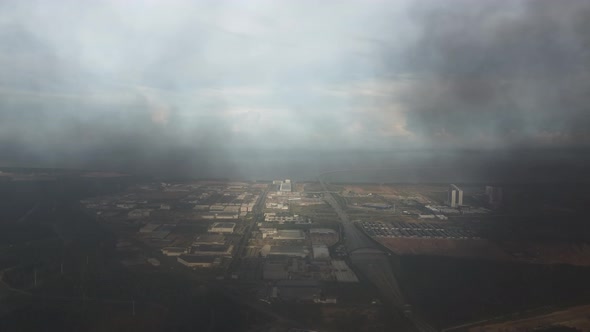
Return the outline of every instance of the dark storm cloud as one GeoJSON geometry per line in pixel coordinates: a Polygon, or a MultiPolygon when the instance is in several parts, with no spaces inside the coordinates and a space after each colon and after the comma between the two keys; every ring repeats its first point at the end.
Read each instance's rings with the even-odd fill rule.
{"type": "Polygon", "coordinates": [[[416,42],[408,48],[404,55],[408,70],[416,75],[410,89],[401,95],[408,108],[408,129],[430,137],[433,145],[441,140],[449,145],[460,147],[470,140],[476,146],[505,147],[505,146],[586,145],[590,142],[587,129],[590,124],[590,18],[590,2],[573,0],[559,1],[476,1],[461,0],[457,1],[419,1],[408,13],[418,29],[416,42]]]}
{"type": "Polygon", "coordinates": [[[205,151],[216,151],[217,159],[239,168],[241,151],[305,149],[319,151],[365,149],[372,150],[443,146],[453,148],[478,147],[577,145],[589,142],[586,132],[589,83],[589,4],[579,1],[368,1],[316,2],[256,0],[252,2],[171,0],[165,4],[151,0],[81,2],[64,0],[59,2],[0,0],[0,161],[25,160],[18,155],[62,165],[125,164],[140,168],[170,160],[190,166],[197,162],[207,166],[205,151]],[[387,66],[381,67],[384,53],[387,66]]]}

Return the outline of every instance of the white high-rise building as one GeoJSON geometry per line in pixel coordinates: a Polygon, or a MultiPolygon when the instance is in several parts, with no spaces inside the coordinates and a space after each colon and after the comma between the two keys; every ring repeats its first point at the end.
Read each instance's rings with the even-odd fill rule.
{"type": "Polygon", "coordinates": [[[460,188],[453,184],[451,184],[451,185],[448,192],[448,204],[452,207],[457,207],[463,205],[463,192],[460,188]]]}

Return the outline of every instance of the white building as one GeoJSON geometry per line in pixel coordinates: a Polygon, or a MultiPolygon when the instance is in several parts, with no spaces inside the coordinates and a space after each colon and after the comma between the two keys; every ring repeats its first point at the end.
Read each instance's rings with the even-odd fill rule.
{"type": "Polygon", "coordinates": [[[200,234],[194,239],[193,244],[194,245],[209,244],[214,244],[221,245],[225,244],[225,236],[221,234],[200,234]]]}
{"type": "Polygon", "coordinates": [[[301,230],[279,230],[275,232],[277,233],[271,234],[267,234],[267,237],[271,238],[275,240],[305,240],[305,233],[301,230]]]}
{"type": "Polygon", "coordinates": [[[214,223],[208,231],[208,232],[213,233],[218,233],[223,234],[228,233],[230,234],[234,232],[236,225],[236,223],[228,222],[216,222],[218,223],[214,223]]]}
{"type": "Polygon", "coordinates": [[[277,233],[277,229],[276,228],[262,227],[258,230],[261,232],[263,239],[267,237],[271,237],[275,235],[277,233]]]}
{"type": "Polygon", "coordinates": [[[151,212],[151,210],[147,209],[135,209],[137,210],[133,210],[128,213],[128,218],[133,219],[137,219],[146,218],[150,216],[151,212]]]}
{"type": "Polygon", "coordinates": [[[280,224],[287,223],[301,223],[307,220],[305,219],[307,218],[298,215],[288,216],[272,214],[268,213],[269,214],[265,214],[265,222],[276,222],[280,224]]]}
{"type": "Polygon", "coordinates": [[[173,257],[176,256],[176,257],[179,256],[183,255],[187,253],[187,249],[186,248],[178,247],[164,247],[166,248],[162,248],[161,251],[164,255],[173,257]]]}
{"type": "Polygon", "coordinates": [[[182,255],[177,257],[177,261],[182,264],[188,267],[195,268],[209,268],[218,263],[220,258],[213,256],[200,256],[186,255],[182,255]]]}
{"type": "Polygon", "coordinates": [[[462,206],[463,204],[463,192],[460,188],[453,184],[452,183],[448,191],[448,203],[451,207],[455,207],[462,206]]]}
{"type": "Polygon", "coordinates": [[[142,233],[150,233],[156,231],[161,225],[159,224],[149,223],[140,228],[139,232],[142,233]]]}
{"type": "Polygon", "coordinates": [[[297,246],[271,246],[269,251],[268,254],[270,256],[277,256],[296,257],[305,258],[309,253],[309,252],[305,247],[297,246]]]}
{"type": "Polygon", "coordinates": [[[328,248],[326,245],[315,245],[312,247],[313,257],[316,260],[329,260],[330,256],[328,248]]]}
{"type": "Polygon", "coordinates": [[[332,235],[338,234],[337,233],[335,230],[327,228],[312,228],[311,230],[310,228],[310,233],[313,234],[332,235]]]}
{"type": "Polygon", "coordinates": [[[280,186],[279,192],[291,192],[292,190],[292,186],[290,182],[283,182],[280,186]]]}

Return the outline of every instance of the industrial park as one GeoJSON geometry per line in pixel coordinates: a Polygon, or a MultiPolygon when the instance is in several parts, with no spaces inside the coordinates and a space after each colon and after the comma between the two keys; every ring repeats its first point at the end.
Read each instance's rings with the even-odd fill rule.
{"type": "Polygon", "coordinates": [[[155,182],[132,185],[121,193],[87,198],[79,201],[87,214],[117,235],[116,249],[123,265],[134,270],[150,266],[154,271],[177,270],[199,280],[219,283],[232,292],[231,296],[250,306],[279,314],[286,308],[304,305],[333,306],[332,311],[359,305],[372,312],[380,307],[375,303],[388,303],[398,310],[410,324],[428,331],[437,329],[411,307],[399,273],[386,255],[394,255],[397,260],[413,256],[436,256],[534,264],[569,264],[589,266],[586,249],[562,245],[545,245],[537,241],[522,242],[516,247],[513,241],[497,239],[489,230],[490,225],[502,224],[511,202],[504,202],[503,187],[465,185],[351,184],[299,182],[286,179],[269,182],[233,182],[223,181],[155,182]],[[364,289],[367,297],[350,297],[364,289]],[[377,287],[377,292],[367,291],[367,284],[377,287]],[[375,270],[372,261],[380,265],[382,270],[375,270]]]}
{"type": "MultiPolygon", "coordinates": [[[[525,292],[534,275],[547,275],[565,285],[572,283],[582,287],[578,280],[590,266],[590,248],[580,239],[586,233],[572,222],[568,228],[556,229],[550,218],[577,208],[578,201],[553,195],[569,193],[571,189],[547,191],[512,185],[455,183],[423,184],[395,183],[338,183],[320,176],[318,182],[287,179],[268,181],[192,180],[159,180],[106,173],[37,171],[33,174],[7,170],[2,173],[2,187],[26,188],[39,178],[45,186],[68,185],[73,188],[93,188],[92,192],[60,198],[50,196],[13,212],[17,227],[51,227],[50,235],[8,245],[3,256],[9,263],[12,251],[28,257],[24,265],[8,265],[1,278],[10,296],[53,299],[69,293],[67,303],[79,303],[90,297],[100,309],[107,303],[116,303],[120,317],[158,317],[159,306],[168,305],[163,296],[173,296],[175,304],[182,289],[193,289],[180,296],[188,301],[196,296],[221,299],[242,307],[241,313],[271,326],[277,331],[289,331],[293,328],[317,330],[388,330],[387,318],[393,325],[419,331],[478,329],[495,322],[476,325],[470,317],[488,317],[473,310],[449,302],[448,289],[463,302],[478,301],[477,294],[494,298],[495,293],[512,300],[516,293],[504,293],[491,283],[479,288],[464,287],[468,277],[485,279],[496,270],[506,271],[525,292]],[[450,288],[428,288],[439,275],[444,275],[450,288]],[[135,287],[112,288],[125,280],[140,280],[135,287]],[[458,315],[442,315],[439,305],[446,305],[458,315]],[[167,286],[155,286],[166,280],[176,280],[167,286]],[[441,294],[435,302],[431,294],[441,294]],[[63,288],[64,279],[72,286],[63,288]]],[[[585,307],[572,307],[572,311],[549,317],[569,317],[585,307]]],[[[565,294],[564,299],[578,298],[583,305],[583,293],[565,294]]],[[[505,312],[491,303],[485,305],[486,311],[505,312]]],[[[546,311],[540,311],[539,322],[548,320],[546,311]]],[[[540,297],[538,304],[551,303],[540,297]]]]}
{"type": "Polygon", "coordinates": [[[590,332],[590,28],[590,0],[484,0],[306,1],[132,0],[75,1],[1,0],[0,5],[0,332],[399,332],[590,332]]]}

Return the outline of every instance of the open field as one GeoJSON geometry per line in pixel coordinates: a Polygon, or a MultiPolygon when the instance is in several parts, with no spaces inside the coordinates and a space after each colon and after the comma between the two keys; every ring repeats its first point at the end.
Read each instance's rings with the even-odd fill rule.
{"type": "Polygon", "coordinates": [[[590,305],[583,305],[552,312],[548,314],[526,318],[499,323],[468,328],[469,332],[507,331],[529,331],[544,328],[551,328],[565,327],[581,331],[590,331],[590,305]]]}
{"type": "Polygon", "coordinates": [[[513,259],[508,254],[487,240],[479,239],[456,240],[450,239],[432,239],[410,238],[378,238],[379,242],[397,254],[402,255],[434,255],[460,257],[475,257],[491,259],[509,260],[513,259]]]}
{"type": "Polygon", "coordinates": [[[343,185],[343,190],[345,193],[352,192],[358,195],[378,194],[389,195],[399,195],[398,190],[392,186],[386,185],[372,185],[366,184],[368,185],[343,185]]]}

